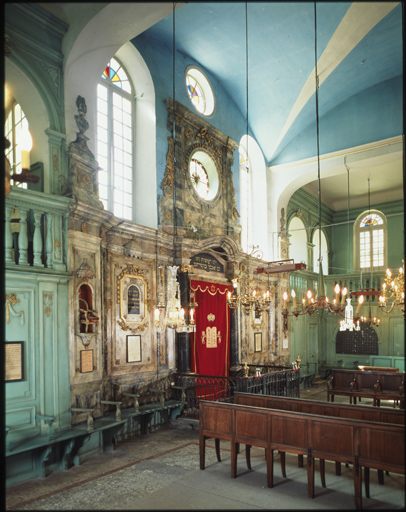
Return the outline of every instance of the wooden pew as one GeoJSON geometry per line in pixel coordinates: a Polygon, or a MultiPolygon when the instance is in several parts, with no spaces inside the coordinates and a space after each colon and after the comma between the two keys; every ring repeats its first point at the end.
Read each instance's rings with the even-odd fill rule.
{"type": "Polygon", "coordinates": [[[205,469],[205,439],[212,437],[231,441],[231,475],[234,479],[237,475],[237,443],[266,448],[267,478],[268,487],[273,487],[273,450],[307,456],[308,496],[314,498],[314,458],[331,460],[342,463],[353,463],[354,494],[356,508],[362,508],[362,477],[361,466],[378,468],[384,470],[404,474],[404,462],[405,430],[404,425],[387,424],[337,417],[324,416],[313,414],[262,408],[221,402],[205,401],[201,400],[200,405],[200,434],[199,438],[200,458],[200,469],[205,469]]]}
{"type": "MultiPolygon", "coordinates": [[[[330,416],[394,424],[405,425],[405,416],[403,411],[397,409],[377,408],[366,406],[340,404],[303,399],[279,397],[268,395],[262,395],[246,393],[235,393],[234,398],[234,403],[237,404],[291,411],[330,416]]],[[[322,485],[325,488],[325,461],[320,458],[320,473],[322,485]]],[[[369,497],[369,468],[366,468],[365,475],[365,482],[366,496],[369,497]]],[[[250,468],[250,448],[247,444],[246,451],[247,464],[250,468]]],[[[341,464],[336,462],[336,475],[341,474],[341,464]]],[[[378,469],[380,483],[383,483],[383,472],[377,468],[374,469],[378,469]]],[[[299,467],[303,467],[302,457],[299,461],[299,467]]]]}
{"type": "Polygon", "coordinates": [[[380,371],[350,370],[332,369],[331,377],[327,383],[327,401],[334,401],[334,395],[348,396],[350,403],[356,404],[357,399],[366,398],[372,398],[374,406],[380,406],[380,400],[393,400],[395,405],[398,401],[401,408],[404,408],[405,393],[404,389],[405,373],[380,371]]]}

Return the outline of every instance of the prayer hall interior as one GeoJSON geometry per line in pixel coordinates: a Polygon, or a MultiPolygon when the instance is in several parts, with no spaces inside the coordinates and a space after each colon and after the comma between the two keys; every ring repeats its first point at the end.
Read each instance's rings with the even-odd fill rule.
{"type": "Polygon", "coordinates": [[[400,2],[219,2],[5,3],[4,90],[5,155],[3,252],[5,309],[3,319],[4,510],[255,509],[404,508],[404,379],[405,375],[404,326],[404,180],[405,176],[403,94],[404,3],[400,2]]]}

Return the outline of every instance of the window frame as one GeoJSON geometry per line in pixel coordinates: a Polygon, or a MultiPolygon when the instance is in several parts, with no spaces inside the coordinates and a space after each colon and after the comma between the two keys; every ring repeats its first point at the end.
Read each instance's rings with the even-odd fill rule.
{"type": "MultiPolygon", "coordinates": [[[[98,118],[96,122],[96,133],[97,155],[98,163],[106,158],[107,164],[107,170],[102,166],[101,172],[107,173],[107,199],[100,197],[99,191],[99,197],[107,210],[113,213],[116,217],[125,219],[130,221],[134,221],[134,214],[135,182],[134,178],[135,172],[135,154],[134,150],[135,142],[135,100],[134,102],[135,90],[134,85],[128,72],[120,60],[114,55],[106,64],[100,77],[97,84],[96,97],[96,115],[98,117],[101,110],[99,106],[99,86],[103,86],[106,90],[107,94],[107,136],[106,138],[107,156],[102,158],[99,151],[99,143],[102,142],[99,131],[100,127],[98,118]],[[122,99],[129,101],[131,105],[131,139],[130,143],[131,151],[131,191],[129,205],[124,205],[131,210],[131,215],[120,215],[116,213],[116,208],[122,206],[123,202],[115,199],[115,193],[114,182],[121,177],[114,170],[115,165],[114,154],[117,149],[114,140],[114,123],[116,119],[114,116],[114,94],[116,94],[122,99]],[[112,60],[116,61],[119,66],[118,70],[123,71],[130,86],[131,92],[126,91],[122,88],[115,85],[113,81],[108,78],[103,78],[103,74],[107,66],[110,66],[112,60]]],[[[98,175],[98,187],[99,185],[99,173],[98,175]]],[[[120,138],[124,141],[124,136],[120,138]]],[[[127,187],[123,187],[124,192],[127,187]]],[[[124,169],[122,174],[124,177],[124,169]]]]}
{"type": "Polygon", "coordinates": [[[362,212],[357,218],[354,223],[354,233],[353,237],[354,253],[354,270],[359,271],[384,270],[387,265],[387,255],[388,251],[387,240],[387,219],[383,213],[375,209],[373,210],[367,210],[362,212]],[[373,232],[383,231],[383,261],[382,265],[373,266],[373,239],[374,241],[373,232]],[[373,235],[369,237],[369,266],[365,267],[361,267],[361,239],[361,234],[366,232],[369,232],[373,235]],[[380,217],[383,223],[376,226],[361,227],[361,220],[370,215],[376,215],[380,217]]]}

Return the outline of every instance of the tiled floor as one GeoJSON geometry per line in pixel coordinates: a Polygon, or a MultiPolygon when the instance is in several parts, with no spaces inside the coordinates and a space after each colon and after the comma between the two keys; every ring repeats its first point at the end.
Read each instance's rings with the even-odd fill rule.
{"type": "MultiPolygon", "coordinates": [[[[174,421],[168,426],[146,436],[140,436],[119,444],[113,452],[101,453],[82,465],[74,467],[68,471],[58,471],[45,478],[36,478],[27,482],[9,487],[6,491],[6,510],[178,510],[203,509],[207,510],[224,509],[283,509],[287,510],[306,509],[355,509],[352,474],[352,467],[343,467],[341,476],[336,476],[334,463],[326,462],[326,488],[322,487],[317,471],[315,498],[310,500],[307,495],[307,470],[298,466],[296,456],[286,454],[286,468],[287,478],[283,478],[275,455],[274,486],[271,490],[266,485],[266,468],[263,449],[253,449],[251,456],[252,470],[247,470],[244,455],[238,457],[238,476],[235,480],[230,477],[230,451],[228,443],[224,442],[221,447],[222,461],[218,463],[214,448],[214,440],[208,440],[206,452],[206,468],[203,472],[199,468],[198,429],[179,421],[174,421]]],[[[385,474],[385,485],[378,485],[377,471],[371,470],[370,498],[366,499],[363,491],[363,508],[378,510],[405,509],[405,475],[385,474]]],[[[302,391],[300,397],[326,401],[325,386],[302,391]]],[[[347,403],[347,399],[336,398],[338,402],[347,403]]]]}

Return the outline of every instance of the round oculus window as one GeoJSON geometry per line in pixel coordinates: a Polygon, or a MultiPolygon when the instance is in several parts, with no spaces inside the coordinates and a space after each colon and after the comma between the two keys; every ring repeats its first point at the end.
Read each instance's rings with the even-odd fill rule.
{"type": "Polygon", "coordinates": [[[193,66],[189,66],[186,71],[185,76],[185,84],[189,99],[198,113],[208,117],[213,116],[215,109],[215,97],[210,82],[202,71],[193,66]]]}
{"type": "Polygon", "coordinates": [[[189,173],[192,186],[199,197],[204,200],[209,201],[213,200],[217,195],[219,188],[219,175],[215,163],[209,154],[204,151],[199,150],[192,154],[189,164],[189,173]]]}

